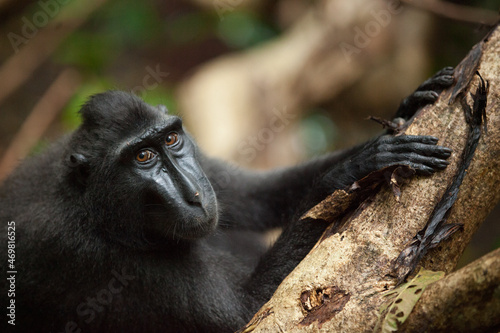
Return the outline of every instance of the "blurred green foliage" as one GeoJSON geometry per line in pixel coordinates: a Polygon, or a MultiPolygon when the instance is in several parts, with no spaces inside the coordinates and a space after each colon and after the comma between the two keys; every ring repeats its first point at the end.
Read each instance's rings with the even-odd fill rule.
{"type": "Polygon", "coordinates": [[[225,16],[223,20],[219,20],[217,27],[217,36],[229,46],[235,48],[248,48],[271,39],[277,36],[279,32],[268,23],[251,13],[243,11],[233,11],[225,16]]]}
{"type": "Polygon", "coordinates": [[[88,72],[102,72],[120,49],[115,45],[114,40],[102,35],[92,33],[85,31],[77,31],[70,36],[61,46],[58,51],[54,56],[54,60],[60,63],[78,67],[81,71],[88,72]]]}
{"type": "Polygon", "coordinates": [[[335,143],[338,139],[339,134],[336,126],[330,117],[327,116],[325,110],[317,109],[313,109],[309,114],[302,119],[299,125],[300,136],[306,150],[310,156],[319,155],[335,149],[335,143]]]}
{"type": "Polygon", "coordinates": [[[54,55],[54,60],[61,63],[76,66],[82,70],[101,74],[107,66],[118,56],[130,48],[144,48],[155,43],[160,38],[162,29],[161,21],[148,1],[140,2],[129,0],[111,1],[100,10],[95,13],[87,24],[67,38],[54,55]]]}
{"type": "MultiPolygon", "coordinates": [[[[140,2],[132,0],[113,0],[108,2],[90,18],[88,22],[65,40],[52,58],[56,63],[77,67],[84,78],[84,83],[64,109],[61,118],[64,129],[69,131],[75,129],[80,123],[80,118],[77,112],[90,95],[111,89],[123,87],[124,82],[118,82],[108,70],[127,52],[143,52],[148,49],[173,48],[198,42],[211,38],[217,38],[230,49],[242,49],[251,47],[277,36],[279,32],[269,22],[250,12],[236,10],[226,14],[222,21],[214,11],[186,10],[175,11],[166,18],[161,18],[159,12],[155,10],[154,1],[150,0],[140,2]]],[[[141,96],[145,101],[153,105],[164,104],[172,114],[177,108],[174,94],[176,82],[161,82],[152,89],[142,91],[141,96]]],[[[124,73],[142,70],[134,67],[132,63],[129,68],[124,68],[124,73]]]]}
{"type": "Polygon", "coordinates": [[[161,86],[156,89],[151,90],[146,92],[142,94],[141,98],[149,104],[154,106],[158,105],[162,105],[166,106],[170,114],[177,114],[177,103],[175,98],[174,89],[170,89],[161,86]]]}
{"type": "Polygon", "coordinates": [[[150,0],[148,1],[122,0],[109,1],[101,10],[97,11],[93,19],[100,34],[103,34],[115,42],[118,46],[125,47],[129,46],[138,47],[147,47],[156,41],[162,34],[162,23],[150,0]]]}
{"type": "Polygon", "coordinates": [[[217,24],[217,21],[215,17],[209,13],[205,12],[189,12],[185,13],[181,13],[171,17],[165,23],[164,29],[169,40],[178,45],[184,45],[206,39],[213,35],[213,32],[217,24]]]}

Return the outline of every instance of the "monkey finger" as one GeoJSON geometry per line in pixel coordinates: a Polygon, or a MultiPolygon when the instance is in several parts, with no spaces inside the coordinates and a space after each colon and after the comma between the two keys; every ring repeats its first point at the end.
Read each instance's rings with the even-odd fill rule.
{"type": "Polygon", "coordinates": [[[415,143],[410,143],[394,146],[392,147],[391,151],[395,153],[413,152],[419,155],[426,156],[436,157],[444,159],[450,158],[452,151],[449,147],[440,146],[432,144],[426,144],[418,142],[415,143]]]}
{"type": "Polygon", "coordinates": [[[398,157],[406,161],[410,161],[408,162],[413,163],[424,165],[434,169],[438,169],[440,170],[445,168],[448,166],[449,162],[444,159],[443,159],[436,157],[426,156],[420,155],[414,152],[413,152],[406,154],[402,154],[398,157]]]}
{"type": "Polygon", "coordinates": [[[432,77],[423,82],[417,89],[417,91],[429,91],[433,90],[436,91],[440,91],[452,85],[454,81],[453,72],[454,74],[454,67],[445,67],[437,73],[432,77]]]}
{"type": "Polygon", "coordinates": [[[443,76],[453,76],[455,69],[455,68],[451,66],[447,66],[438,71],[434,76],[434,77],[443,76]]]}
{"type": "Polygon", "coordinates": [[[395,165],[403,165],[408,166],[416,171],[416,173],[420,175],[429,176],[436,172],[436,170],[435,169],[424,164],[416,163],[407,161],[405,162],[396,163],[395,165]]]}
{"type": "Polygon", "coordinates": [[[402,135],[400,136],[389,136],[381,137],[380,143],[390,144],[394,147],[399,146],[410,143],[419,143],[431,145],[436,145],[439,140],[439,138],[433,136],[423,135],[402,135]]]}

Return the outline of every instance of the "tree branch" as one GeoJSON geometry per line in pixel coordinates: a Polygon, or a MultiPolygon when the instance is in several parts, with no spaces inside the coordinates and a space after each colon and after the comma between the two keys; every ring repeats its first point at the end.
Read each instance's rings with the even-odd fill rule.
{"type": "MultiPolygon", "coordinates": [[[[449,104],[452,93],[457,91],[452,88],[442,93],[436,104],[424,108],[414,119],[406,134],[421,135],[432,135],[440,138],[439,144],[454,149],[447,170],[426,178],[418,177],[402,188],[402,194],[398,201],[389,189],[384,189],[373,198],[362,203],[355,212],[331,221],[343,227],[325,235],[323,239],[281,284],[270,301],[262,307],[250,324],[253,332],[286,331],[315,331],[319,328],[333,332],[361,332],[374,330],[379,309],[384,300],[380,292],[392,289],[398,281],[391,275],[393,262],[412,239],[424,228],[431,213],[455,175],[460,157],[466,143],[468,129],[460,97],[449,104]]],[[[498,25],[487,38],[477,45],[456,71],[456,78],[464,97],[475,91],[479,80],[474,73],[476,68],[490,85],[486,108],[488,133],[481,138],[474,157],[461,186],[458,198],[448,218],[448,223],[463,223],[463,230],[453,234],[451,238],[428,252],[420,264],[426,269],[450,273],[474,233],[490,211],[500,200],[500,91],[500,29],[498,25]]],[[[495,252],[491,255],[498,257],[499,253],[495,252]]],[[[451,275],[444,280],[452,279],[451,275]]]]}
{"type": "Polygon", "coordinates": [[[500,249],[497,249],[459,270],[434,283],[427,288],[413,310],[411,315],[400,330],[406,332],[483,332],[494,327],[499,328],[500,322],[500,249]]]}

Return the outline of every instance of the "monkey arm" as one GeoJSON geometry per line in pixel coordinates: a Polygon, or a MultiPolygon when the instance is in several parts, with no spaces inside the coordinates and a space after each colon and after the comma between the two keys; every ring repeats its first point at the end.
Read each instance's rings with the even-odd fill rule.
{"type": "Polygon", "coordinates": [[[301,211],[307,210],[310,205],[301,203],[309,198],[310,191],[318,178],[334,165],[347,158],[356,151],[362,149],[364,144],[354,148],[329,154],[312,161],[296,166],[277,169],[269,171],[253,171],[215,159],[208,158],[202,155],[199,159],[201,165],[210,180],[217,195],[219,206],[220,226],[226,228],[238,228],[263,231],[270,228],[283,226],[295,216],[299,214],[298,206],[306,206],[301,211]],[[230,205],[231,209],[224,209],[230,205]]]}
{"type": "Polygon", "coordinates": [[[437,138],[426,136],[380,136],[374,140],[348,150],[326,155],[318,159],[297,166],[259,173],[230,167],[217,161],[209,162],[212,175],[209,175],[221,206],[220,215],[221,226],[245,228],[260,230],[283,225],[303,214],[329,194],[338,189],[344,188],[374,171],[394,165],[406,165],[416,170],[419,174],[428,175],[447,166],[447,158],[452,154],[450,149],[436,145],[437,138]],[[226,178],[224,183],[211,180],[222,175],[226,178]],[[224,205],[231,205],[230,214],[224,210],[224,205]]]}
{"type": "MultiPolygon", "coordinates": [[[[452,152],[443,147],[436,146],[437,139],[428,137],[417,137],[401,136],[395,137],[381,136],[375,139],[347,150],[332,153],[301,165],[267,172],[253,172],[201,156],[202,164],[216,192],[222,207],[220,218],[223,226],[246,228],[258,230],[284,225],[296,216],[302,214],[335,190],[349,185],[373,171],[392,165],[408,165],[421,174],[430,174],[436,170],[446,167],[446,160],[452,152]],[[224,210],[224,205],[230,205],[235,208],[230,210],[230,217],[224,210]]],[[[446,67],[424,82],[409,96],[403,100],[395,116],[407,121],[416,111],[427,104],[433,103],[438,97],[438,93],[453,83],[453,68],[446,67]]]]}

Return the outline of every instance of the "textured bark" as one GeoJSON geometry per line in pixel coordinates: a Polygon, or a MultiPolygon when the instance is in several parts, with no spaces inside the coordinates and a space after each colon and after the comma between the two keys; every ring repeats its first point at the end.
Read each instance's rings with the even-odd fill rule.
{"type": "Polygon", "coordinates": [[[416,305],[407,321],[401,330],[407,332],[483,332],[492,327],[500,328],[500,249],[497,249],[459,270],[429,286],[416,305]]]}
{"type": "MultiPolygon", "coordinates": [[[[377,314],[383,299],[380,293],[395,286],[396,279],[390,276],[393,261],[419,231],[423,229],[433,209],[452,180],[465,144],[468,129],[459,97],[449,105],[453,88],[443,92],[436,103],[423,109],[416,117],[405,133],[410,134],[432,135],[440,138],[439,144],[454,149],[448,168],[430,177],[417,177],[402,188],[402,194],[398,202],[389,188],[384,189],[373,198],[360,206],[356,212],[342,221],[343,226],[339,232],[327,235],[323,239],[282,283],[272,298],[253,319],[250,330],[256,332],[313,332],[321,330],[333,332],[358,332],[373,331],[377,318],[377,314]]],[[[463,223],[463,229],[427,253],[420,265],[426,269],[443,271],[448,275],[453,270],[465,247],[481,223],[500,198],[500,28],[496,27],[490,37],[477,45],[474,53],[476,62],[470,57],[463,62],[465,71],[458,74],[457,80],[468,82],[464,73],[476,65],[480,73],[490,84],[486,111],[488,118],[488,133],[481,138],[473,160],[462,184],[458,198],[448,218],[448,223],[463,223]]],[[[469,292],[463,286],[468,284],[473,289],[473,282],[464,282],[477,271],[472,268],[448,276],[438,284],[427,289],[415,312],[420,313],[426,309],[439,309],[438,305],[445,305],[454,288],[464,295],[469,292]],[[448,283],[460,280],[465,281],[454,286],[448,283]],[[440,294],[439,288],[447,288],[446,293],[440,294]]],[[[472,80],[465,86],[468,97],[470,91],[475,92],[478,82],[477,75],[468,75],[472,80]]],[[[500,312],[497,306],[489,314],[493,318],[489,325],[499,324],[500,312]]],[[[500,253],[496,251],[485,260],[497,266],[500,253]]],[[[478,297],[491,297],[491,289],[477,287],[477,292],[489,293],[478,297]]],[[[423,315],[414,318],[410,315],[412,326],[417,328],[423,315]]],[[[482,316],[470,316],[463,320],[480,321],[482,316]]],[[[497,268],[489,279],[499,281],[497,268]]],[[[446,312],[433,312],[434,318],[444,317],[446,312]]],[[[453,327],[453,317],[449,316],[449,327],[453,327]]],[[[495,294],[497,304],[499,292],[497,287],[495,294]]],[[[457,299],[458,308],[462,301],[457,299]]]]}

